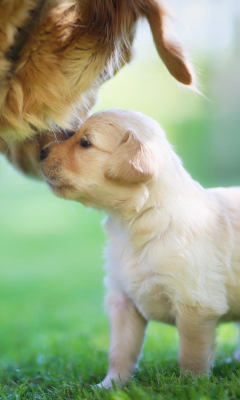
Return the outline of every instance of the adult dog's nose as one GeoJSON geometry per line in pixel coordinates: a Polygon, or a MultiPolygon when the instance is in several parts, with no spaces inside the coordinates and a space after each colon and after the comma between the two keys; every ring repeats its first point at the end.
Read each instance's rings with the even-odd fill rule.
{"type": "Polygon", "coordinates": [[[42,149],[40,153],[40,161],[42,161],[48,156],[49,152],[49,147],[46,147],[42,149]]]}

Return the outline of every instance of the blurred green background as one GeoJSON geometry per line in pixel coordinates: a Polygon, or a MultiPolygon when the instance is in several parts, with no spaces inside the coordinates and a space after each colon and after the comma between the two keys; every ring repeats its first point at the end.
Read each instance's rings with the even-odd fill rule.
{"type": "MultiPolygon", "coordinates": [[[[57,352],[71,357],[88,343],[90,349],[103,351],[105,363],[108,343],[108,325],[103,306],[103,261],[102,252],[105,240],[101,227],[102,214],[86,209],[81,205],[55,198],[44,184],[27,179],[16,171],[1,156],[0,161],[0,332],[0,366],[33,357],[40,366],[44,361],[44,354],[57,352]]],[[[177,28],[192,56],[199,80],[198,86],[202,96],[179,85],[170,77],[156,54],[148,27],[142,23],[136,41],[136,58],[114,78],[103,86],[100,92],[96,111],[104,108],[121,107],[140,111],[158,120],[166,131],[169,139],[182,159],[188,171],[205,186],[240,185],[240,144],[239,125],[240,84],[237,33],[239,19],[234,20],[234,30],[229,33],[229,27],[225,26],[224,40],[214,31],[215,37],[208,29],[218,26],[213,9],[208,8],[210,3],[214,6],[215,2],[196,2],[199,8],[189,10],[188,2],[180,1],[177,7],[184,9],[178,16],[182,23],[177,28]]],[[[164,352],[177,357],[177,334],[176,329],[153,323],[149,326],[146,347],[158,355],[164,352]]],[[[220,345],[218,352],[236,345],[236,331],[233,325],[225,325],[220,329],[219,338],[220,345]]],[[[229,18],[235,18],[235,6],[237,2],[229,1],[233,14],[229,18]]],[[[222,16],[227,15],[223,3],[219,0],[218,8],[222,10],[222,16]]]]}

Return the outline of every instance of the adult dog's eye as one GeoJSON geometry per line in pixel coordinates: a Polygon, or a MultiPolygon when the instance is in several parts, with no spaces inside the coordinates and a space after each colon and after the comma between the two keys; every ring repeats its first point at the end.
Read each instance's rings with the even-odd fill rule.
{"type": "Polygon", "coordinates": [[[87,148],[85,147],[89,147],[93,144],[86,138],[82,137],[80,141],[80,144],[81,146],[87,148]]]}
{"type": "Polygon", "coordinates": [[[75,131],[71,130],[65,130],[65,132],[67,139],[68,139],[74,135],[75,133],[75,131]]]}

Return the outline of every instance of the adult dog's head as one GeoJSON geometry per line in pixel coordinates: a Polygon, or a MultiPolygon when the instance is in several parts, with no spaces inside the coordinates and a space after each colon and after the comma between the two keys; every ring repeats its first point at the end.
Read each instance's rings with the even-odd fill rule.
{"type": "Polygon", "coordinates": [[[171,41],[167,36],[165,20],[166,14],[160,0],[20,0],[0,0],[0,152],[5,153],[7,157],[18,169],[31,176],[40,177],[38,155],[41,148],[52,141],[66,138],[69,131],[77,131],[82,122],[88,117],[89,112],[96,100],[97,92],[101,83],[110,78],[126,63],[131,59],[131,50],[137,22],[140,18],[146,18],[150,25],[154,41],[159,54],[170,73],[180,82],[186,85],[192,85],[192,73],[181,47],[178,43],[171,41]]]}
{"type": "Polygon", "coordinates": [[[35,135],[37,131],[52,131],[60,128],[76,129],[79,118],[84,120],[95,101],[97,91],[100,84],[113,75],[131,58],[131,50],[137,20],[142,17],[148,18],[155,44],[161,58],[172,75],[183,84],[192,85],[192,75],[182,50],[180,46],[167,39],[165,24],[166,13],[161,3],[156,0],[11,0],[0,0],[0,137],[8,143],[35,135]]]}

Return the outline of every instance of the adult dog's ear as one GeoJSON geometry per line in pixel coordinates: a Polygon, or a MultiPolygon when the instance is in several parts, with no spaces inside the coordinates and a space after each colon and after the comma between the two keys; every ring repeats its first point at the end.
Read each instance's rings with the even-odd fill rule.
{"type": "Polygon", "coordinates": [[[7,143],[1,138],[0,139],[0,153],[5,153],[7,151],[8,147],[7,143]]]}
{"type": "Polygon", "coordinates": [[[166,24],[165,22],[167,14],[165,10],[161,4],[156,0],[148,0],[146,6],[145,10],[145,14],[148,20],[153,36],[156,48],[166,67],[176,80],[186,85],[191,85],[193,82],[193,74],[190,66],[185,56],[182,48],[180,44],[175,42],[171,40],[166,37],[166,24]]]}
{"type": "Polygon", "coordinates": [[[131,131],[127,131],[114,153],[110,157],[106,166],[105,175],[106,178],[122,183],[140,183],[149,180],[155,176],[157,172],[157,167],[156,158],[153,149],[147,144],[143,144],[134,137],[134,133],[131,131]]]}

